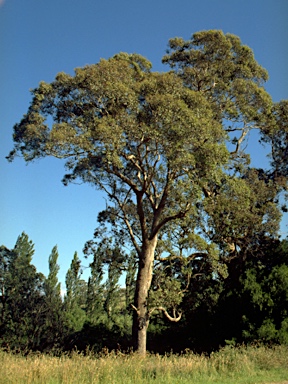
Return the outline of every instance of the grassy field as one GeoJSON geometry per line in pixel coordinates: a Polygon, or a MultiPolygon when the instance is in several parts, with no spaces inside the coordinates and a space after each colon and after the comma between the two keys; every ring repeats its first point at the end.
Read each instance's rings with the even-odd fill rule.
{"type": "Polygon", "coordinates": [[[69,355],[64,354],[60,357],[37,354],[32,354],[25,356],[0,351],[0,384],[24,384],[29,383],[38,384],[42,383],[49,384],[99,384],[136,384],[140,383],[179,384],[193,383],[200,384],[218,383],[222,384],[283,383],[288,382],[288,347],[280,346],[269,348],[262,347],[235,348],[227,347],[209,357],[202,355],[196,355],[188,352],[181,355],[149,355],[145,358],[141,358],[137,354],[103,353],[96,355],[88,352],[85,356],[76,352],[69,355]]]}

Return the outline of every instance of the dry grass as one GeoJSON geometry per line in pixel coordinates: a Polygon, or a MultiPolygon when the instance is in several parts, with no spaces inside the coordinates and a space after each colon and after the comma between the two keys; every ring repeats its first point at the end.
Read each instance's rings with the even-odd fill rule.
{"type": "Polygon", "coordinates": [[[217,383],[222,384],[283,383],[288,380],[288,347],[281,346],[269,349],[264,347],[234,348],[225,348],[219,352],[213,354],[209,357],[202,355],[196,355],[188,352],[181,355],[149,355],[145,358],[141,358],[137,354],[105,353],[94,355],[89,353],[85,356],[76,352],[70,355],[63,355],[57,358],[49,355],[31,354],[25,357],[19,354],[0,352],[0,384],[7,384],[77,384],[114,384],[156,383],[163,384],[183,384],[194,383],[202,384],[217,383]]]}

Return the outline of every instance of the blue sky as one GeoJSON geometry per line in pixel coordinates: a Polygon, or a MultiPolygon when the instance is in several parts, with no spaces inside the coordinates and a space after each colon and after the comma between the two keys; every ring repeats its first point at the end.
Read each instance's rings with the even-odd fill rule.
{"type": "MultiPolygon", "coordinates": [[[[61,180],[64,173],[63,162],[53,159],[40,160],[26,166],[23,160],[18,159],[10,165],[5,158],[13,146],[12,129],[26,111],[31,100],[29,89],[36,87],[41,80],[51,82],[57,73],[63,71],[73,74],[74,68],[98,62],[100,58],[107,58],[121,51],[132,53],[136,52],[145,56],[153,63],[153,69],[158,71],[169,70],[160,63],[170,37],[180,36],[187,39],[195,32],[202,30],[217,29],[238,35],[242,41],[253,49],[257,61],[268,70],[270,78],[266,86],[274,101],[288,98],[288,0],[148,0],[144,2],[135,0],[49,0],[0,0],[0,147],[0,243],[12,249],[20,232],[25,231],[35,244],[35,255],[33,261],[38,270],[47,275],[48,269],[48,257],[54,245],[58,244],[60,269],[59,278],[63,282],[75,250],[81,256],[84,242],[92,238],[98,212],[105,206],[105,198],[90,186],[80,185],[62,186],[61,180]]],[[[259,149],[251,147],[254,165],[261,166],[265,160],[259,149]]],[[[281,229],[287,235],[287,219],[285,218],[281,229]]]]}

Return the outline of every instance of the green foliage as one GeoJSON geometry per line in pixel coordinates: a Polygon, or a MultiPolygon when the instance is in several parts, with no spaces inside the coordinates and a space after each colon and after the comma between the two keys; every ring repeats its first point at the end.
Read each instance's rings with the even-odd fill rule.
{"type": "Polygon", "coordinates": [[[27,235],[23,232],[18,238],[13,250],[6,252],[6,258],[4,267],[5,273],[2,285],[2,303],[1,334],[2,342],[12,348],[37,348],[40,344],[43,325],[44,310],[43,289],[43,275],[37,272],[35,267],[31,263],[34,252],[34,245],[27,235]]]}
{"type": "Polygon", "coordinates": [[[1,317],[0,315],[1,323],[1,328],[2,328],[6,318],[6,311],[7,289],[7,280],[9,276],[9,264],[10,260],[12,257],[12,251],[11,251],[4,246],[2,245],[0,248],[0,292],[1,296],[0,297],[1,301],[0,303],[1,317]]]}
{"type": "Polygon", "coordinates": [[[285,161],[283,161],[287,156],[287,152],[288,114],[288,100],[283,100],[278,103],[274,103],[272,112],[274,117],[274,119],[270,124],[266,126],[263,132],[262,140],[265,142],[272,142],[273,151],[271,155],[272,161],[272,165],[275,170],[275,174],[274,175],[279,185],[284,186],[286,185],[285,181],[287,177],[287,165],[285,161]]]}
{"type": "Polygon", "coordinates": [[[84,308],[83,308],[86,304],[87,297],[86,296],[86,284],[81,278],[80,260],[76,251],[71,263],[70,267],[66,275],[66,294],[64,298],[64,305],[66,313],[69,328],[73,331],[78,331],[82,328],[86,318],[84,308]]]}
{"type": "Polygon", "coordinates": [[[103,262],[99,254],[95,253],[93,257],[93,261],[94,262],[90,263],[91,275],[88,280],[87,293],[87,302],[86,311],[87,319],[91,324],[95,324],[99,323],[104,311],[103,305],[104,301],[104,288],[102,284],[103,276],[104,272],[103,271],[103,262]]]}
{"type": "Polygon", "coordinates": [[[251,269],[246,272],[246,278],[244,281],[244,289],[251,296],[252,312],[252,325],[249,321],[249,314],[246,315],[245,321],[251,330],[250,333],[244,330],[244,334],[251,339],[259,338],[260,340],[283,343],[287,341],[288,299],[288,264],[286,260],[286,265],[275,265],[271,271],[264,271],[265,264],[261,264],[259,269],[255,271],[256,275],[251,280],[251,269]]]}
{"type": "Polygon", "coordinates": [[[229,321],[235,324],[234,328],[227,325],[226,329],[230,329],[227,334],[230,332],[228,339],[235,338],[239,343],[244,342],[252,342],[256,340],[273,343],[287,343],[288,293],[288,278],[287,239],[281,242],[271,241],[264,243],[263,239],[262,249],[258,247],[258,257],[247,255],[247,258],[240,268],[240,263],[231,265],[231,277],[225,284],[221,299],[219,302],[219,310],[223,312],[219,315],[220,323],[231,310],[231,303],[233,303],[233,317],[229,321]]]}
{"type": "MultiPolygon", "coordinates": [[[[233,257],[227,264],[229,276],[217,272],[215,260],[199,252],[191,257],[184,257],[184,264],[179,256],[169,257],[155,268],[148,303],[149,314],[153,315],[148,336],[149,349],[163,353],[172,349],[177,352],[189,348],[201,352],[205,352],[218,349],[219,345],[258,342],[288,344],[288,281],[287,240],[279,241],[264,239],[257,246],[257,258],[255,254],[255,244],[251,254],[245,250],[245,260],[233,257]],[[171,317],[183,312],[181,323],[171,325],[157,308],[165,308],[171,317]]],[[[80,260],[75,253],[67,274],[67,293],[64,306],[61,299],[57,275],[59,267],[57,263],[58,253],[56,245],[52,250],[49,260],[49,273],[47,279],[37,273],[35,268],[31,263],[34,247],[26,234],[22,234],[18,239],[13,251],[1,246],[1,333],[2,345],[10,348],[48,350],[77,348],[84,351],[89,344],[95,351],[99,351],[105,346],[111,349],[120,347],[127,349],[131,344],[131,336],[129,330],[132,321],[130,305],[133,295],[135,280],[135,256],[125,260],[117,248],[102,247],[98,249],[91,264],[91,279],[94,275],[94,296],[89,296],[92,292],[92,285],[88,285],[81,280],[80,260]],[[127,285],[125,289],[118,287],[119,274],[122,268],[127,272],[126,279],[127,285]],[[110,267],[110,274],[107,281],[103,281],[103,258],[110,267]]]]}
{"type": "Polygon", "coordinates": [[[120,277],[122,273],[121,268],[121,263],[120,266],[118,261],[119,257],[120,249],[115,249],[112,255],[112,259],[109,265],[108,271],[108,275],[107,280],[105,285],[106,295],[104,306],[106,312],[109,320],[116,324],[119,317],[120,310],[123,308],[123,302],[122,307],[119,308],[119,302],[123,301],[123,298],[120,293],[118,282],[120,277]]]}
{"type": "Polygon", "coordinates": [[[181,303],[183,297],[183,293],[181,289],[181,281],[176,279],[168,273],[164,268],[159,267],[154,269],[153,279],[149,296],[148,304],[151,312],[160,307],[171,309],[175,312],[181,303]]]}
{"type": "Polygon", "coordinates": [[[271,111],[271,99],[261,86],[268,78],[267,71],[260,66],[255,60],[252,50],[241,43],[239,37],[231,34],[225,34],[221,31],[213,30],[198,32],[192,35],[191,39],[186,41],[181,38],[177,38],[169,40],[169,48],[163,62],[169,64],[183,80],[186,86],[192,89],[203,93],[212,102],[216,118],[227,121],[227,126],[246,121],[253,125],[265,122],[266,117],[271,111]]]}
{"type": "Polygon", "coordinates": [[[57,262],[59,256],[57,246],[54,246],[48,260],[49,266],[49,273],[44,282],[45,308],[45,327],[42,338],[41,347],[42,349],[61,348],[65,336],[67,331],[67,327],[65,315],[63,311],[63,304],[61,294],[61,285],[58,279],[59,266],[57,262]]]}
{"type": "Polygon", "coordinates": [[[44,288],[46,296],[50,296],[51,298],[55,298],[59,299],[61,294],[61,285],[58,281],[58,277],[57,276],[60,268],[57,262],[59,256],[57,246],[54,246],[52,250],[51,255],[50,253],[48,264],[49,262],[49,274],[46,280],[45,281],[44,288]]]}

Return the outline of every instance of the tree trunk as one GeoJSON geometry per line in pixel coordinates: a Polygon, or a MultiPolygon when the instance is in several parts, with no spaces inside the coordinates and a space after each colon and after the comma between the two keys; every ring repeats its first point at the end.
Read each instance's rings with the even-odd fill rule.
{"type": "Polygon", "coordinates": [[[143,245],[141,254],[139,260],[134,301],[133,325],[132,332],[134,348],[139,354],[144,355],[146,354],[146,347],[147,331],[149,323],[148,308],[147,304],[148,294],[151,284],[153,268],[154,256],[157,241],[156,237],[151,240],[147,240],[143,245]]]}

